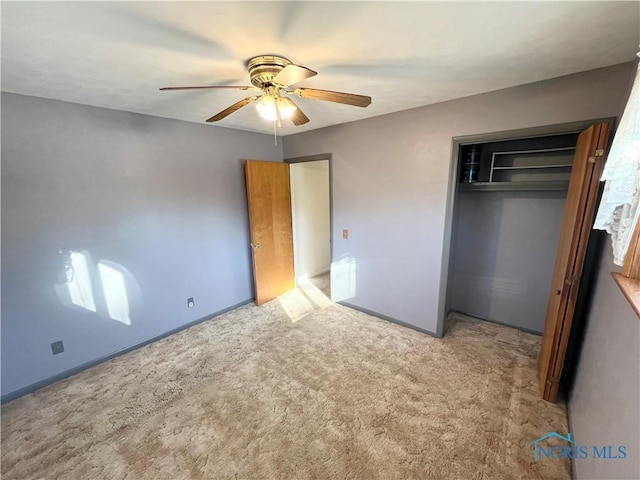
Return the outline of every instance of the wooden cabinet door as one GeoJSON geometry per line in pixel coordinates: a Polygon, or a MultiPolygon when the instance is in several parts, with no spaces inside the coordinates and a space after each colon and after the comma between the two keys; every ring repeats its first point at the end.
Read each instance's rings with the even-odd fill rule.
{"type": "Polygon", "coordinates": [[[556,398],[568,343],[589,234],[593,224],[600,179],[604,164],[608,135],[608,124],[596,124],[588,128],[579,135],[569,185],[548,304],[538,365],[541,394],[546,401],[554,402],[556,398]]]}
{"type": "Polygon", "coordinates": [[[292,289],[294,284],[293,242],[289,166],[285,163],[258,161],[246,161],[245,166],[247,194],[248,202],[256,304],[260,305],[292,289]]]}

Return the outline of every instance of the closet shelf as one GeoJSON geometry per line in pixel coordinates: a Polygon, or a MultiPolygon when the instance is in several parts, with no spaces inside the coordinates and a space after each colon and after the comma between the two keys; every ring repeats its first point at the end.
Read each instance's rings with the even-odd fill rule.
{"type": "Polygon", "coordinates": [[[571,168],[573,164],[569,163],[570,164],[564,164],[542,165],[538,165],[516,166],[503,166],[493,167],[493,170],[516,170],[539,169],[562,168],[571,168]]]}
{"type": "Polygon", "coordinates": [[[569,182],[567,181],[515,181],[511,182],[487,182],[459,183],[458,190],[462,192],[485,192],[508,191],[567,191],[569,182]]]}

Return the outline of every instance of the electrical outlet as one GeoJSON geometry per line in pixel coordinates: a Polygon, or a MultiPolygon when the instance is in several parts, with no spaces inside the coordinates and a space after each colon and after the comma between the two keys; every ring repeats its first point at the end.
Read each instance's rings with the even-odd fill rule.
{"type": "Polygon", "coordinates": [[[343,239],[348,239],[349,237],[349,233],[348,229],[343,229],[342,233],[343,239]]]}
{"type": "Polygon", "coordinates": [[[54,355],[64,352],[64,350],[63,341],[58,341],[51,344],[51,348],[54,355]]]}
{"type": "Polygon", "coordinates": [[[194,307],[195,304],[194,299],[195,298],[191,297],[187,299],[187,307],[190,308],[194,307]]]}

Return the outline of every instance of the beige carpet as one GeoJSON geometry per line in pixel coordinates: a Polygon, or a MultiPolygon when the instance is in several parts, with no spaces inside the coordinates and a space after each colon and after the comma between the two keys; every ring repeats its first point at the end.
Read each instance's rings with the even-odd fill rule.
{"type": "Polygon", "coordinates": [[[247,306],[120,357],[2,406],[2,479],[367,479],[570,479],[569,462],[547,459],[533,463],[531,440],[550,431],[567,432],[566,408],[539,400],[535,370],[539,337],[489,323],[455,317],[444,339],[436,339],[329,302],[316,287],[308,285],[262,307],[247,306]]]}

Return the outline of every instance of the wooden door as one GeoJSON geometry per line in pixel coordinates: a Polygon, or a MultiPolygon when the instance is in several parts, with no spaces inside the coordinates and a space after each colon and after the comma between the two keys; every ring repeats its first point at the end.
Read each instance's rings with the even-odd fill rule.
{"type": "Polygon", "coordinates": [[[257,161],[246,161],[245,166],[247,192],[256,304],[260,305],[294,288],[293,244],[290,187],[289,165],[284,163],[257,161]]]}
{"type": "Polygon", "coordinates": [[[595,124],[579,134],[569,185],[549,298],[541,348],[538,361],[540,388],[543,398],[553,403],[556,398],[568,343],[589,234],[592,227],[596,205],[600,178],[603,169],[608,136],[608,124],[595,124]]]}

